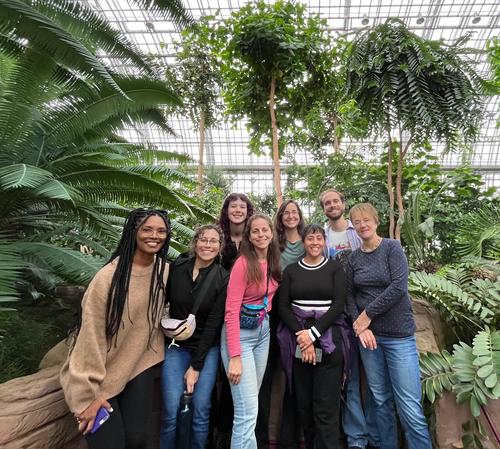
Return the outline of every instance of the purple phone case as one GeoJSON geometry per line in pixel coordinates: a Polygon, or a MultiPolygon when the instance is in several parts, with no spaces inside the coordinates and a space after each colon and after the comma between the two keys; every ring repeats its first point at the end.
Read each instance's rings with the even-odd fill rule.
{"type": "Polygon", "coordinates": [[[101,407],[98,411],[96,415],[92,429],[90,431],[91,434],[95,433],[101,426],[103,424],[109,419],[110,415],[107,409],[103,407],[101,407]]]}

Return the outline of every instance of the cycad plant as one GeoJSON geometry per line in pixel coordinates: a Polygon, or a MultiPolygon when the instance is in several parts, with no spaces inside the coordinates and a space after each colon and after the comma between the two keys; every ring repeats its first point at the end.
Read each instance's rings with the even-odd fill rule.
{"type": "Polygon", "coordinates": [[[473,419],[464,425],[464,434],[462,438],[465,447],[483,448],[482,439],[487,435],[478,418],[482,412],[489,421],[485,408],[489,400],[500,399],[500,332],[499,328],[500,312],[500,292],[499,267],[494,263],[471,258],[453,266],[445,266],[435,274],[414,271],[409,277],[409,289],[412,295],[427,299],[435,306],[456,336],[449,351],[445,349],[437,354],[421,354],[420,361],[423,395],[432,403],[445,391],[454,391],[458,403],[468,403],[473,419]]]}
{"type": "Polygon", "coordinates": [[[382,24],[360,32],[353,41],[347,54],[346,71],[348,93],[355,99],[366,117],[369,131],[386,139],[388,146],[387,188],[392,212],[396,199],[400,223],[395,222],[393,212],[390,217],[389,236],[399,238],[404,212],[402,185],[403,166],[405,159],[413,149],[427,145],[430,139],[443,142],[448,149],[458,150],[476,138],[483,115],[482,100],[483,83],[470,60],[466,59],[464,46],[469,36],[464,36],[449,45],[442,42],[423,39],[410,31],[401,20],[392,18],[382,24]],[[396,164],[396,183],[393,189],[393,164],[396,164]]]}
{"type": "MultiPolygon", "coordinates": [[[[169,167],[170,162],[182,163],[187,157],[145,145],[132,144],[118,135],[125,126],[152,124],[164,132],[171,132],[162,107],[180,105],[182,100],[157,76],[156,68],[123,37],[92,11],[81,4],[68,1],[40,1],[0,0],[0,255],[0,301],[17,298],[21,278],[31,284],[44,283],[50,278],[80,283],[86,283],[101,265],[117,235],[118,228],[129,208],[137,205],[161,207],[173,211],[206,216],[190,198],[179,192],[178,186],[194,186],[189,178],[169,167]],[[103,54],[129,64],[134,75],[119,75],[110,70],[95,54],[103,54]],[[95,257],[82,254],[81,247],[95,257]]],[[[187,235],[189,230],[176,223],[179,233],[187,235]]],[[[146,2],[151,6],[179,2],[146,2]]]]}

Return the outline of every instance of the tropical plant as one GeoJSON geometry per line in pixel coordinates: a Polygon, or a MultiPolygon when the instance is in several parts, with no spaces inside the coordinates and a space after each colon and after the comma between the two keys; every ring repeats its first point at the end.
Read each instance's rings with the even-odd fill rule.
{"type": "MultiPolygon", "coordinates": [[[[12,288],[16,279],[20,281],[21,267],[25,279],[35,278],[41,285],[51,274],[64,281],[86,283],[101,265],[109,247],[118,238],[118,229],[129,208],[135,205],[160,207],[203,217],[208,217],[178,186],[192,184],[188,177],[169,167],[170,162],[182,163],[187,160],[186,156],[160,151],[150,145],[142,146],[128,142],[117,134],[126,125],[150,123],[167,133],[171,131],[161,107],[181,104],[180,98],[159,78],[150,62],[106,22],[85,6],[79,3],[47,1],[30,3],[0,0],[0,67],[2,75],[0,86],[0,164],[0,252],[10,259],[0,264],[0,297],[13,300],[20,294],[12,288]],[[109,56],[122,58],[137,69],[138,75],[118,75],[107,68],[95,55],[97,51],[105,51],[109,56]],[[80,246],[88,248],[94,258],[81,253],[80,246]]],[[[176,229],[186,233],[183,227],[176,225],[176,229]]]]}
{"type": "Polygon", "coordinates": [[[482,118],[481,94],[483,83],[469,60],[465,59],[463,47],[469,36],[462,37],[449,45],[439,42],[426,40],[409,31],[401,20],[392,18],[371,29],[361,31],[353,41],[347,57],[346,70],[348,95],[354,98],[366,117],[369,131],[374,135],[384,135],[388,143],[387,185],[391,215],[389,227],[390,235],[399,239],[401,226],[404,216],[404,196],[402,185],[404,162],[410,150],[424,146],[431,139],[444,142],[447,149],[461,149],[463,142],[468,143],[476,138],[482,118]],[[394,217],[393,162],[397,164],[395,190],[399,218],[396,224],[394,217]]]}
{"type": "Polygon", "coordinates": [[[468,214],[463,217],[462,222],[456,233],[456,237],[459,254],[463,256],[474,256],[494,260],[500,260],[500,206],[497,201],[497,204],[486,205],[482,208],[468,214]]]}
{"type": "Polygon", "coordinates": [[[274,184],[276,198],[280,205],[282,200],[280,166],[280,154],[283,150],[286,133],[301,119],[306,101],[312,93],[306,91],[306,86],[312,75],[312,70],[319,55],[323,53],[329,38],[325,21],[314,15],[306,15],[304,5],[280,0],[272,4],[262,1],[248,4],[232,14],[217,31],[218,42],[217,49],[222,64],[221,69],[225,85],[223,93],[228,113],[234,120],[247,119],[247,126],[250,132],[250,150],[261,155],[266,147],[272,147],[274,184]]]}
{"type": "Polygon", "coordinates": [[[464,264],[457,266],[444,266],[436,275],[423,272],[411,272],[409,278],[409,293],[415,296],[426,299],[436,307],[444,320],[450,324],[450,328],[460,341],[471,342],[474,335],[486,325],[490,325],[494,328],[498,327],[500,316],[500,279],[498,279],[498,272],[491,272],[491,278],[484,277],[484,272],[478,271],[478,265],[474,263],[470,265],[464,264]]]}
{"type": "Polygon", "coordinates": [[[223,103],[221,97],[222,80],[218,63],[212,50],[211,36],[213,29],[213,17],[207,16],[199,19],[195,26],[185,30],[181,34],[181,42],[175,42],[176,56],[175,63],[166,71],[169,82],[183,99],[184,104],[180,111],[189,117],[194,125],[198,127],[199,137],[199,152],[197,178],[197,195],[201,195],[203,188],[204,164],[205,130],[214,127],[222,118],[223,103]]]}
{"type": "MultiPolygon", "coordinates": [[[[477,419],[483,411],[486,415],[485,407],[490,400],[500,399],[500,331],[491,329],[487,326],[482,330],[478,331],[473,340],[472,345],[461,342],[454,345],[453,355],[444,349],[440,354],[430,353],[420,355],[420,363],[423,395],[432,403],[445,391],[454,391],[457,403],[464,403],[468,402],[473,419],[463,426],[465,432],[462,439],[465,447],[483,448],[482,439],[486,437],[486,432],[481,423],[477,419]]],[[[488,422],[492,425],[491,419],[487,416],[488,422]]]]}

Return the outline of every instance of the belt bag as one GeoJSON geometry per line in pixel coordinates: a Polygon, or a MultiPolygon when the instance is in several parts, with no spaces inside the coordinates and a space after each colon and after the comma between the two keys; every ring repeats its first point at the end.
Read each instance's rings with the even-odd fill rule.
{"type": "Polygon", "coordinates": [[[175,319],[171,318],[167,315],[162,318],[161,323],[162,329],[165,335],[170,338],[181,341],[190,338],[193,334],[196,328],[196,319],[194,314],[189,314],[188,318],[183,320],[175,319]]]}
{"type": "Polygon", "coordinates": [[[264,303],[256,305],[252,304],[242,304],[240,311],[240,328],[249,329],[255,329],[261,325],[267,313],[267,306],[268,300],[267,295],[264,298],[264,303]]]}
{"type": "Polygon", "coordinates": [[[205,285],[203,291],[197,296],[191,312],[186,319],[178,319],[170,318],[169,308],[169,304],[165,305],[164,313],[160,323],[163,331],[166,336],[174,340],[182,341],[191,337],[196,329],[196,319],[195,317],[201,303],[205,297],[211,283],[216,273],[217,269],[216,262],[214,262],[214,265],[208,274],[205,279],[200,279],[200,284],[202,281],[205,285]]]}
{"type": "Polygon", "coordinates": [[[268,297],[268,291],[270,274],[268,269],[267,275],[267,279],[266,292],[264,296],[262,304],[242,304],[240,311],[240,328],[247,329],[255,329],[259,327],[262,323],[267,313],[268,297]]]}

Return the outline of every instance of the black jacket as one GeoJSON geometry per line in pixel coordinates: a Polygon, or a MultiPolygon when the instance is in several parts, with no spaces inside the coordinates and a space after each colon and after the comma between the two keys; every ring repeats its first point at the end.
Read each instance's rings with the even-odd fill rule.
{"type": "MultiPolygon", "coordinates": [[[[191,280],[195,260],[193,256],[188,257],[180,256],[171,266],[167,286],[167,300],[170,304],[170,318],[185,319],[192,311],[196,298],[201,294],[205,295],[196,314],[196,330],[189,339],[182,341],[176,341],[179,346],[191,352],[191,366],[198,371],[203,368],[205,357],[210,348],[219,343],[221,329],[224,318],[226,291],[229,274],[219,263],[215,262],[208,267],[201,269],[195,281],[191,280]],[[212,269],[217,271],[210,285],[204,285],[208,274],[212,269]]],[[[171,339],[167,338],[166,345],[170,344],[171,339]]]]}

